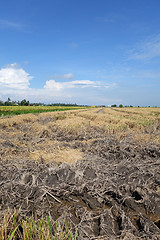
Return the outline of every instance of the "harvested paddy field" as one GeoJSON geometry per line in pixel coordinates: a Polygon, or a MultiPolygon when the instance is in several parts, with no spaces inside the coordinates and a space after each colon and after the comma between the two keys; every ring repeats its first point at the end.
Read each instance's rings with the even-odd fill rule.
{"type": "MultiPolygon", "coordinates": [[[[28,217],[34,216],[39,219],[47,215],[53,222],[62,222],[64,218],[70,225],[73,235],[77,234],[76,240],[91,239],[160,239],[160,108],[92,108],[56,113],[58,112],[49,113],[31,114],[0,118],[0,222],[1,226],[0,235],[1,237],[4,221],[4,214],[15,209],[19,211],[19,228],[12,239],[23,239],[19,237],[22,232],[21,222],[28,217]]],[[[63,238],[67,240],[76,238],[63,238]]]]}

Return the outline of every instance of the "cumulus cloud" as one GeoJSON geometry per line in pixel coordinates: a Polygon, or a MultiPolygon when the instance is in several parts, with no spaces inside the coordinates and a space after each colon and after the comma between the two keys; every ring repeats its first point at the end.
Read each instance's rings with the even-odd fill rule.
{"type": "Polygon", "coordinates": [[[142,42],[135,48],[130,51],[130,54],[129,59],[138,60],[148,60],[152,59],[156,57],[160,57],[160,34],[153,37],[148,38],[148,39],[143,42],[142,42]]]}
{"type": "Polygon", "coordinates": [[[60,90],[64,88],[64,83],[57,82],[54,80],[48,80],[50,81],[46,81],[46,83],[44,87],[45,88],[47,89],[51,89],[60,90]]]}
{"type": "Polygon", "coordinates": [[[16,63],[14,63],[7,65],[7,66],[0,69],[0,86],[2,87],[16,89],[27,89],[31,83],[29,82],[33,77],[29,74],[22,68],[16,63]]]}

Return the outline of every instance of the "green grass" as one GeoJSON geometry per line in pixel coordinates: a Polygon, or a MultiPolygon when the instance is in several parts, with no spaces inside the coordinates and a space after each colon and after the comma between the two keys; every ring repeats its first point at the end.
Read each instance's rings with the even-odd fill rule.
{"type": "Polygon", "coordinates": [[[0,116],[15,115],[25,114],[30,113],[36,114],[37,113],[45,112],[62,111],[73,110],[85,108],[86,107],[70,107],[54,106],[0,106],[0,116]]]}
{"type": "Polygon", "coordinates": [[[33,217],[23,220],[24,219],[20,219],[18,212],[14,212],[16,213],[12,214],[9,212],[4,215],[3,220],[0,231],[0,239],[5,240],[15,240],[19,239],[26,240],[76,240],[77,236],[77,235],[72,232],[71,228],[71,224],[70,224],[64,219],[62,223],[55,222],[51,219],[49,217],[45,218],[38,219],[33,217]]]}

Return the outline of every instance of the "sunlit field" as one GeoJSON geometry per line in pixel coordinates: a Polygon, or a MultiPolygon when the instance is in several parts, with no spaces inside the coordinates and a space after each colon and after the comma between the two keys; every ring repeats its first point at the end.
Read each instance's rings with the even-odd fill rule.
{"type": "Polygon", "coordinates": [[[58,111],[62,111],[78,109],[82,108],[84,107],[74,107],[58,106],[0,106],[0,116],[13,115],[25,114],[30,113],[36,113],[47,112],[58,111]]]}

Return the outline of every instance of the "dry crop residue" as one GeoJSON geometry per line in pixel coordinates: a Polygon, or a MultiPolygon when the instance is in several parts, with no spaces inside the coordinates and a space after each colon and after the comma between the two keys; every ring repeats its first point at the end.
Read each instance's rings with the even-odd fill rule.
{"type": "Polygon", "coordinates": [[[79,240],[86,239],[160,239],[160,151],[159,136],[160,132],[159,119],[159,109],[115,109],[90,109],[56,113],[44,113],[37,115],[30,114],[0,119],[0,209],[1,217],[7,209],[21,208],[22,218],[34,214],[39,217],[43,215],[50,215],[55,221],[65,218],[71,222],[73,230],[77,231],[79,240]]]}

